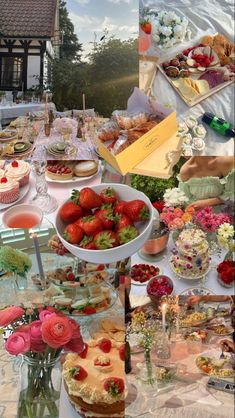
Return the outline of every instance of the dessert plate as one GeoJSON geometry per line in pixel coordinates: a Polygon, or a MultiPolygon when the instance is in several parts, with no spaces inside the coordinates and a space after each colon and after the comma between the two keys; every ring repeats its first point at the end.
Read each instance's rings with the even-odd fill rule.
{"type": "Polygon", "coordinates": [[[211,291],[211,290],[204,287],[191,287],[186,289],[182,292],[179,294],[183,296],[189,296],[187,297],[194,296],[199,296],[212,295],[216,294],[211,291]]]}
{"type": "MultiPolygon", "coordinates": [[[[132,278],[131,281],[131,285],[140,286],[147,286],[148,283],[150,279],[159,275],[162,275],[163,271],[162,270],[159,266],[152,263],[148,263],[148,265],[153,266],[158,269],[158,272],[154,275],[148,280],[144,281],[146,282],[141,282],[137,281],[132,278]]],[[[139,264],[141,264],[140,262],[139,264]]]]}
{"type": "Polygon", "coordinates": [[[3,210],[4,210],[20,202],[27,194],[29,190],[30,186],[30,184],[29,183],[24,186],[20,188],[20,193],[19,198],[15,201],[11,203],[6,204],[2,203],[0,203],[0,211],[3,210]]]}
{"type": "Polygon", "coordinates": [[[84,181],[92,179],[94,177],[100,173],[101,167],[101,161],[99,161],[99,165],[98,165],[96,173],[93,174],[89,176],[79,177],[74,176],[70,179],[64,180],[60,180],[50,179],[46,174],[46,180],[47,182],[56,183],[62,183],[64,184],[84,182],[84,181]]]}

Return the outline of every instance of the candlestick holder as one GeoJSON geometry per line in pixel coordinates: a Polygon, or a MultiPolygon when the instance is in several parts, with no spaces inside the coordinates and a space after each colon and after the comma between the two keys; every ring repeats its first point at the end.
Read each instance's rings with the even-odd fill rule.
{"type": "Polygon", "coordinates": [[[48,193],[48,185],[46,181],[45,175],[46,167],[46,161],[33,161],[33,167],[36,179],[36,194],[30,203],[31,203],[37,206],[42,210],[44,214],[49,214],[53,212],[57,209],[58,205],[57,200],[52,196],[48,193]]]}

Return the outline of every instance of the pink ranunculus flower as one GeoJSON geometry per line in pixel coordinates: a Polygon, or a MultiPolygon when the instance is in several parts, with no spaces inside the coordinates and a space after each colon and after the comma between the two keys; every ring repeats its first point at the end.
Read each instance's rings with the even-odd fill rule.
{"type": "Polygon", "coordinates": [[[46,347],[46,345],[42,339],[37,340],[31,339],[30,351],[31,350],[33,352],[39,353],[43,353],[45,351],[46,347]]]}
{"type": "Polygon", "coordinates": [[[20,308],[22,307],[15,306],[11,306],[13,307],[8,307],[2,310],[0,310],[0,326],[3,327],[7,326],[18,319],[22,317],[24,313],[24,309],[20,308]]]}
{"type": "Polygon", "coordinates": [[[42,322],[40,320],[36,320],[32,322],[30,328],[30,334],[32,339],[39,339],[40,337],[40,340],[42,335],[41,330],[42,322]]]}
{"type": "Polygon", "coordinates": [[[72,338],[74,339],[75,338],[80,338],[81,336],[80,330],[80,326],[74,319],[68,318],[69,322],[70,325],[73,332],[72,338]]]}
{"type": "Polygon", "coordinates": [[[50,311],[46,309],[44,310],[42,310],[39,314],[40,321],[43,322],[51,317],[55,316],[55,313],[53,313],[50,311]]]}
{"type": "Polygon", "coordinates": [[[67,352],[73,352],[79,354],[84,350],[84,343],[82,337],[80,336],[81,337],[72,338],[64,347],[64,351],[67,352]]]}
{"type": "Polygon", "coordinates": [[[12,355],[24,354],[30,350],[30,337],[29,333],[25,332],[13,332],[8,338],[5,345],[6,350],[12,355]]]}
{"type": "Polygon", "coordinates": [[[15,329],[15,331],[20,332],[24,332],[29,333],[30,331],[30,324],[23,324],[21,325],[15,329]]]}
{"type": "Polygon", "coordinates": [[[56,349],[61,348],[70,341],[73,335],[73,331],[69,322],[68,318],[61,316],[53,315],[46,320],[42,322],[42,340],[46,343],[51,347],[56,349]]]}

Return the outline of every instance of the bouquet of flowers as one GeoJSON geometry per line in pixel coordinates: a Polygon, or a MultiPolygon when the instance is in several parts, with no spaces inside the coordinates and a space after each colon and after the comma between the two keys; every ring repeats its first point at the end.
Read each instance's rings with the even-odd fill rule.
{"type": "Polygon", "coordinates": [[[220,282],[223,286],[228,287],[232,287],[235,280],[235,261],[231,260],[225,260],[217,266],[217,271],[219,274],[220,282]]]}
{"type": "Polygon", "coordinates": [[[191,31],[189,28],[189,22],[186,17],[182,17],[178,15],[173,11],[168,11],[170,12],[164,10],[159,12],[154,10],[150,10],[146,12],[149,19],[152,25],[152,37],[155,42],[160,46],[164,48],[169,48],[173,46],[186,40],[191,40],[191,31]]]}
{"type": "Polygon", "coordinates": [[[218,229],[217,232],[217,240],[220,246],[225,249],[229,249],[233,243],[234,231],[234,227],[230,223],[226,222],[222,224],[221,224],[218,229]]]}
{"type": "Polygon", "coordinates": [[[70,134],[72,133],[74,128],[77,128],[77,121],[74,121],[76,120],[69,118],[65,117],[63,118],[56,118],[53,123],[54,128],[63,135],[70,134]]]}
{"type": "Polygon", "coordinates": [[[175,207],[165,207],[160,215],[160,219],[165,223],[170,230],[182,230],[185,226],[187,223],[191,223],[192,222],[195,211],[193,207],[189,207],[184,210],[178,207],[174,208],[175,207]]]}
{"type": "Polygon", "coordinates": [[[1,247],[0,248],[0,268],[1,268],[7,272],[16,274],[22,277],[25,277],[27,273],[32,266],[32,264],[31,260],[27,255],[22,252],[11,247],[6,245],[1,247]]]}
{"type": "Polygon", "coordinates": [[[166,190],[163,197],[165,204],[165,206],[171,207],[172,206],[176,207],[177,206],[184,206],[189,200],[183,191],[182,191],[178,188],[173,188],[171,189],[166,189],[166,190]]]}
{"type": "Polygon", "coordinates": [[[59,399],[59,393],[55,391],[52,380],[52,375],[53,367],[58,359],[62,350],[75,352],[79,354],[83,352],[84,348],[83,340],[80,333],[80,326],[75,320],[68,318],[51,307],[43,309],[25,309],[19,306],[11,306],[0,311],[0,327],[2,327],[1,333],[3,333],[5,341],[5,347],[8,353],[12,355],[24,355],[25,362],[28,366],[27,373],[28,380],[27,385],[21,392],[20,397],[18,417],[39,418],[46,416],[54,418],[58,418],[58,408],[55,401],[59,399]]]}
{"type": "Polygon", "coordinates": [[[213,208],[211,207],[207,207],[197,212],[194,217],[194,223],[206,232],[216,232],[221,225],[225,223],[230,224],[231,224],[232,220],[230,216],[226,214],[222,213],[217,214],[213,212],[213,208]]]}

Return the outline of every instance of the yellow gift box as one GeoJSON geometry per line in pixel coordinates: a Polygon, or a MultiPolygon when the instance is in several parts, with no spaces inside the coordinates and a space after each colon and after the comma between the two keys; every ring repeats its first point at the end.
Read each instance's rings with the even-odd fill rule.
{"type": "MultiPolygon", "coordinates": [[[[159,105],[160,112],[157,114],[166,117],[153,128],[124,150],[117,155],[113,155],[101,141],[98,141],[99,153],[101,157],[123,175],[127,174],[129,172],[140,163],[149,155],[170,138],[176,135],[178,126],[176,115],[176,112],[163,107],[159,105]]],[[[174,142],[172,145],[172,150],[176,149],[174,142]]]]}

